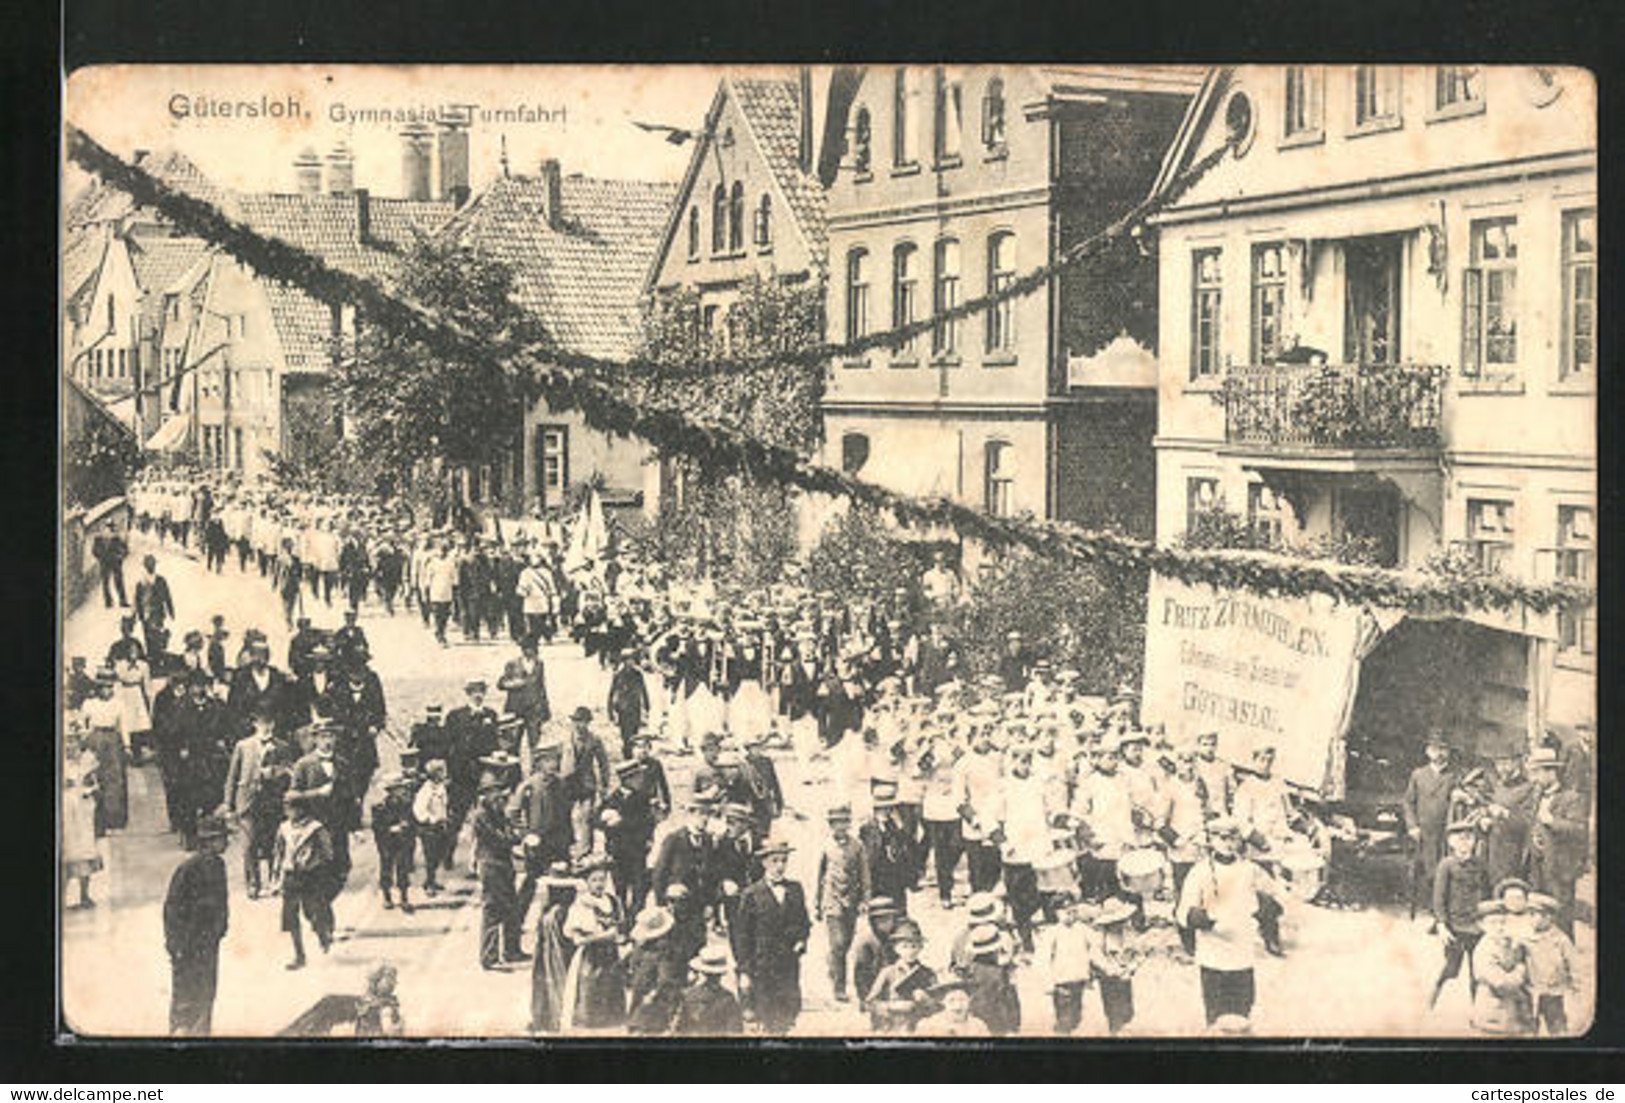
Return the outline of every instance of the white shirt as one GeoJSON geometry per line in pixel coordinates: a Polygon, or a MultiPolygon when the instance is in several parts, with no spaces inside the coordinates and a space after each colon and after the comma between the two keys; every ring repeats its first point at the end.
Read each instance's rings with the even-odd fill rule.
{"type": "Polygon", "coordinates": [[[1222,971],[1236,971],[1253,968],[1259,937],[1255,915],[1260,892],[1278,899],[1274,884],[1265,872],[1253,862],[1239,858],[1231,862],[1200,861],[1193,866],[1184,883],[1176,911],[1176,922],[1186,927],[1191,909],[1202,908],[1214,922],[1213,928],[1196,931],[1196,961],[1199,966],[1222,971]]]}

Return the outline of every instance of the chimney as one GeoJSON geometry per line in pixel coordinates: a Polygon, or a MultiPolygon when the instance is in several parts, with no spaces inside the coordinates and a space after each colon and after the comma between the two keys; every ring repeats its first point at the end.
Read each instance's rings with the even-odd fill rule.
{"type": "Polygon", "coordinates": [[[562,189],[560,163],[556,158],[545,158],[541,164],[541,175],[546,191],[546,216],[549,229],[559,230],[563,224],[562,207],[562,189]]]}
{"type": "Polygon", "coordinates": [[[299,195],[309,198],[321,195],[321,181],[322,173],[321,162],[313,148],[307,147],[296,159],[294,163],[297,190],[299,195]]]}
{"type": "Polygon", "coordinates": [[[355,201],[356,227],[357,244],[366,245],[371,243],[370,222],[370,196],[367,188],[353,188],[352,193],[355,201]]]}
{"type": "Polygon", "coordinates": [[[442,121],[442,128],[438,136],[440,198],[449,201],[459,208],[465,204],[469,197],[469,134],[460,121],[442,121]]]}
{"type": "Polygon", "coordinates": [[[354,189],[354,155],[347,145],[341,141],[331,151],[327,156],[328,168],[327,180],[329,193],[336,196],[349,195],[354,189]]]}
{"type": "Polygon", "coordinates": [[[420,125],[414,124],[402,130],[403,150],[403,197],[409,200],[429,200],[431,187],[431,168],[433,145],[430,132],[420,125]]]}

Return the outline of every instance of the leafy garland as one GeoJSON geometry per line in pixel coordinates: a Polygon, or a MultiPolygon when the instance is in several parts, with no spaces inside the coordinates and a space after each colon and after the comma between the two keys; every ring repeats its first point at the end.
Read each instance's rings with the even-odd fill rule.
{"type": "MultiPolygon", "coordinates": [[[[212,204],[169,188],[106,150],[73,124],[67,125],[68,155],[75,163],[170,219],[178,228],[213,243],[266,278],[295,286],[323,302],[354,302],[371,322],[410,336],[451,358],[500,360],[524,387],[527,399],[544,399],[553,411],[579,411],[591,427],[622,436],[636,436],[713,469],[745,469],[758,479],[853,501],[884,512],[904,526],[946,527],[996,549],[1023,547],[1052,558],[1080,560],[1127,573],[1155,572],[1184,582],[1290,596],[1323,593],[1353,605],[1370,604],[1427,613],[1526,607],[1542,612],[1593,601],[1592,589],[1564,582],[1538,584],[1501,576],[1447,581],[1416,573],[1291,560],[1266,552],[1163,549],[1142,541],[1031,518],[994,517],[943,497],[916,499],[806,461],[791,449],[768,444],[717,422],[626,400],[604,381],[602,371],[642,370],[643,366],[526,347],[506,350],[367,279],[334,268],[316,256],[229,219],[212,204]]],[[[899,343],[945,322],[1042,287],[1061,266],[1076,265],[1138,226],[1189,187],[1230,149],[1223,145],[1187,170],[1169,189],[1145,201],[1105,229],[1068,250],[1061,261],[1023,277],[1006,290],[912,324],[841,345],[824,344],[797,352],[773,352],[759,359],[765,363],[815,363],[899,343]]],[[[733,367],[750,368],[754,361],[738,361],[733,367]]]]}

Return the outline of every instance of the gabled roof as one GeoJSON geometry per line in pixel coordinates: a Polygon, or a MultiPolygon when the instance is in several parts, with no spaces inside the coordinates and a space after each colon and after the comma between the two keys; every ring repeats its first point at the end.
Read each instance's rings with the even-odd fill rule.
{"type": "Polygon", "coordinates": [[[562,222],[557,230],[548,225],[546,182],[535,176],[499,177],[444,224],[438,236],[443,240],[472,247],[509,266],[514,278],[516,303],[534,315],[557,345],[576,353],[619,359],[634,355],[641,336],[640,302],[643,276],[656,249],[676,191],[671,184],[629,180],[611,180],[572,175],[561,179],[562,222]]]}
{"type": "Polygon", "coordinates": [[[1157,195],[1167,188],[1188,166],[1217,104],[1221,100],[1232,70],[1223,66],[1208,70],[1199,90],[1188,106],[1186,113],[1164,159],[1150,194],[1157,195]]]}
{"type": "Polygon", "coordinates": [[[209,251],[209,246],[199,239],[166,236],[162,234],[144,233],[128,235],[127,240],[128,251],[137,285],[144,293],[160,296],[191,270],[209,251]]]}
{"type": "Polygon", "coordinates": [[[65,307],[74,305],[82,297],[104,260],[109,241],[109,234],[101,229],[87,228],[64,236],[61,260],[61,288],[65,307]]]}
{"type": "MultiPolygon", "coordinates": [[[[229,216],[236,217],[232,192],[215,184],[184,154],[172,149],[140,156],[136,163],[163,184],[214,204],[229,216]]],[[[70,201],[65,212],[65,224],[70,231],[92,224],[122,220],[138,210],[128,194],[96,179],[70,201]]]]}
{"type": "Polygon", "coordinates": [[[814,174],[802,171],[800,163],[800,98],[796,81],[730,77],[725,79],[774,178],[816,263],[824,265],[827,254],[827,233],[825,217],[825,191],[814,174]]]}

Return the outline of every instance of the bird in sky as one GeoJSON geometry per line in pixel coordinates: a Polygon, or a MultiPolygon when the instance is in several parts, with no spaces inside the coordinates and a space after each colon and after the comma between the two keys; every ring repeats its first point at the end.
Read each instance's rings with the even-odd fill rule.
{"type": "Polygon", "coordinates": [[[666,142],[677,146],[681,146],[698,137],[700,133],[691,129],[676,127],[668,124],[658,123],[651,123],[638,120],[632,120],[634,125],[647,132],[656,133],[664,133],[666,142]]]}

